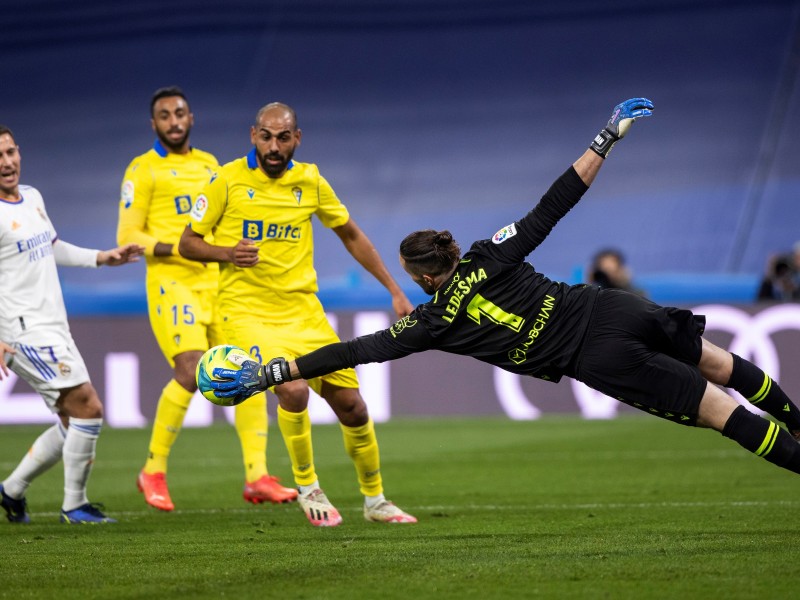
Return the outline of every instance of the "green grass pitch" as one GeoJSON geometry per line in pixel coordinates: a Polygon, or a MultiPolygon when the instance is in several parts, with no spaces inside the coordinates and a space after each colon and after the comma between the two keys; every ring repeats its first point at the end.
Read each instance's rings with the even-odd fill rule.
{"type": "MultiPolygon", "coordinates": [[[[183,430],[173,451],[168,480],[177,511],[163,514],[146,506],[134,484],[144,456],[150,431],[106,429],[100,439],[89,495],[121,522],[106,526],[69,526],[58,523],[63,478],[60,465],[35,482],[27,494],[33,521],[28,527],[1,522],[0,598],[116,599],[157,598],[427,599],[432,598],[682,598],[788,598],[800,594],[800,478],[751,455],[715,432],[685,428],[644,416],[627,416],[610,422],[553,416],[534,422],[482,419],[399,420],[377,425],[387,497],[420,518],[417,525],[380,525],[364,522],[353,467],[345,455],[338,426],[314,426],[316,465],[324,489],[343,514],[343,525],[329,530],[310,527],[297,505],[248,505],[241,498],[243,472],[238,444],[232,426],[183,430]]],[[[4,478],[43,427],[0,427],[0,472],[4,478]]],[[[270,469],[287,483],[291,481],[289,463],[275,424],[270,430],[270,469]]]]}

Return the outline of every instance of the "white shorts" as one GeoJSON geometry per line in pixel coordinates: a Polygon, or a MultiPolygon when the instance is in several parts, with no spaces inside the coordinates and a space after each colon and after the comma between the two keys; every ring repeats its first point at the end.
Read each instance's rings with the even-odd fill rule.
{"type": "Polygon", "coordinates": [[[23,342],[14,342],[10,344],[17,352],[13,355],[7,355],[7,362],[10,369],[30,384],[33,389],[42,396],[49,409],[53,412],[57,412],[56,403],[62,390],[78,386],[90,381],[89,374],[83,359],[71,338],[65,339],[58,336],[44,344],[29,345],[23,342]]]}

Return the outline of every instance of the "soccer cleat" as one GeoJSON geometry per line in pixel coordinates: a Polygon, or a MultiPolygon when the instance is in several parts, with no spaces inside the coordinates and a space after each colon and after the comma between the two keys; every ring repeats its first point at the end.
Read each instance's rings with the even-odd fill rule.
{"type": "Polygon", "coordinates": [[[399,523],[404,524],[417,523],[417,519],[413,516],[403,511],[387,499],[371,507],[364,505],[364,517],[367,521],[383,523],[399,523]]]}
{"type": "Polygon", "coordinates": [[[330,502],[322,490],[317,487],[306,494],[299,494],[297,498],[298,502],[303,509],[308,519],[313,526],[320,527],[332,527],[337,526],[342,523],[342,518],[338,511],[330,502]]]}
{"type": "Polygon", "coordinates": [[[27,504],[25,498],[19,499],[12,498],[6,494],[3,485],[0,483],[0,504],[6,510],[8,521],[14,523],[30,523],[30,517],[27,511],[27,504]]]}
{"type": "Polygon", "coordinates": [[[280,486],[278,477],[266,475],[253,482],[245,483],[243,493],[243,497],[245,501],[257,504],[266,502],[279,503],[283,503],[295,501],[298,496],[297,490],[280,486]]]}
{"type": "Polygon", "coordinates": [[[162,511],[171,511],[175,508],[166,485],[165,473],[161,472],[150,474],[141,471],[137,478],[137,487],[144,495],[146,503],[162,511]]]}
{"type": "Polygon", "coordinates": [[[75,524],[93,524],[116,523],[115,519],[108,517],[102,513],[100,509],[103,505],[94,503],[87,503],[69,511],[62,510],[60,519],[62,523],[75,524]]]}

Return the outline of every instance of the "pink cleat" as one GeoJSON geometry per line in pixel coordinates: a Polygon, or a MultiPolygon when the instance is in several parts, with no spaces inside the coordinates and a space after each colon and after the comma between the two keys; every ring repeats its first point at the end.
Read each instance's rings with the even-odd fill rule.
{"type": "Polygon", "coordinates": [[[367,521],[382,523],[396,523],[405,524],[418,523],[417,518],[403,511],[388,500],[385,500],[372,507],[364,506],[364,516],[367,521]]]}
{"type": "Polygon", "coordinates": [[[341,524],[342,518],[338,511],[330,502],[322,490],[318,488],[312,490],[306,494],[300,494],[298,497],[298,502],[303,509],[309,521],[313,526],[320,527],[334,527],[341,524]]]}

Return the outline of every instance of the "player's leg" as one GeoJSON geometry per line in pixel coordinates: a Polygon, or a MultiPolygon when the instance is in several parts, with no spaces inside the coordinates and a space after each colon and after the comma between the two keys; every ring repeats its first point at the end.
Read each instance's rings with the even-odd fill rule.
{"type": "Polygon", "coordinates": [[[203,352],[199,350],[191,350],[173,356],[174,376],[163,389],[158,401],[153,423],[146,462],[137,479],[137,487],[144,495],[145,501],[152,506],[161,510],[170,511],[174,509],[174,504],[170,496],[166,481],[169,454],[179,434],[193,395],[196,390],[195,368],[203,352]]]}
{"type": "Polygon", "coordinates": [[[353,370],[344,370],[322,379],[321,394],[331,407],[340,422],[345,448],[355,467],[360,489],[365,498],[363,512],[367,521],[390,523],[416,523],[417,519],[399,508],[385,498],[380,465],[380,454],[373,421],[369,416],[367,406],[357,387],[347,387],[358,383],[353,370]],[[339,384],[332,383],[335,379],[339,384]]]}
{"type": "Polygon", "coordinates": [[[752,363],[713,344],[704,338],[699,366],[704,376],[713,383],[736,390],[753,405],[784,423],[795,438],[800,440],[800,410],[788,397],[778,384],[762,370],[752,363]]]}
{"type": "Polygon", "coordinates": [[[0,502],[6,511],[8,520],[17,523],[28,523],[30,519],[27,509],[25,495],[29,486],[34,480],[61,460],[63,448],[67,430],[60,420],[41,434],[25,454],[15,469],[0,485],[0,502]]]}
{"type": "Polygon", "coordinates": [[[267,400],[266,393],[260,393],[235,407],[235,426],[241,443],[245,467],[245,483],[243,491],[243,500],[256,504],[267,502],[276,503],[292,502],[297,499],[298,493],[296,489],[282,486],[278,477],[269,474],[267,467],[267,400]]]}
{"type": "Polygon", "coordinates": [[[180,431],[196,387],[194,379],[194,368],[202,353],[208,347],[202,309],[198,302],[198,298],[189,287],[180,282],[165,278],[157,278],[149,272],[146,289],[150,324],[157,343],[173,372],[173,376],[163,388],[158,400],[145,463],[137,478],[137,488],[143,493],[146,503],[161,510],[170,511],[175,508],[166,483],[169,455],[180,431]]]}
{"type": "MultiPolygon", "coordinates": [[[[34,480],[61,460],[67,430],[59,418],[57,423],[48,429],[39,436],[11,474],[0,485],[0,503],[6,511],[8,520],[15,523],[26,523],[30,522],[25,495],[29,486],[34,480]]],[[[29,383],[42,397],[51,412],[57,413],[56,402],[60,393],[50,388],[49,381],[56,377],[56,372],[43,363],[36,348],[23,344],[14,344],[17,353],[9,359],[9,367],[20,377],[29,383]]]]}
{"type": "Polygon", "coordinates": [[[298,501],[310,523],[315,526],[338,526],[341,522],[341,515],[329,500],[321,488],[316,472],[314,461],[310,419],[308,411],[309,388],[307,382],[300,380],[277,386],[273,389],[279,400],[277,412],[279,427],[291,461],[294,479],[298,487],[298,501]]]}
{"type": "Polygon", "coordinates": [[[752,413],[714,385],[709,384],[699,406],[697,426],[711,428],[721,432],[723,436],[730,438],[746,449],[774,464],[796,473],[800,473],[800,446],[790,434],[782,429],[773,422],[752,413]]]}
{"type": "MultiPolygon", "coordinates": [[[[279,403],[277,415],[280,430],[289,454],[295,481],[298,486],[298,502],[312,525],[330,527],[339,525],[342,520],[340,513],[332,504],[320,486],[314,463],[310,416],[308,412],[309,384],[319,393],[320,379],[309,382],[298,380],[274,387],[273,391],[278,397],[279,403]]],[[[298,297],[297,305],[305,304],[304,319],[270,328],[266,339],[270,340],[270,351],[265,354],[262,349],[261,354],[267,356],[282,356],[290,360],[307,353],[327,343],[338,341],[336,334],[328,322],[322,306],[314,295],[307,294],[298,297]]]]}
{"type": "MultiPolygon", "coordinates": [[[[235,417],[234,424],[241,445],[245,470],[245,481],[243,489],[243,497],[245,501],[257,504],[267,502],[278,503],[295,501],[298,494],[297,489],[281,486],[278,477],[269,474],[267,463],[268,422],[267,397],[264,393],[254,395],[245,402],[236,406],[234,410],[235,417]]],[[[273,347],[259,345],[261,340],[273,341],[277,339],[270,328],[262,321],[237,314],[226,319],[221,337],[216,328],[212,327],[210,333],[215,344],[224,342],[245,349],[258,361],[265,355],[272,355],[273,347]]]]}
{"type": "Polygon", "coordinates": [[[88,480],[95,457],[97,440],[103,423],[103,408],[95,389],[88,381],[80,385],[62,390],[56,405],[63,423],[68,425],[63,448],[64,474],[64,498],[61,514],[61,521],[67,523],[113,523],[117,521],[105,516],[97,505],[89,503],[86,490],[88,480]]]}

